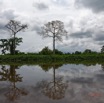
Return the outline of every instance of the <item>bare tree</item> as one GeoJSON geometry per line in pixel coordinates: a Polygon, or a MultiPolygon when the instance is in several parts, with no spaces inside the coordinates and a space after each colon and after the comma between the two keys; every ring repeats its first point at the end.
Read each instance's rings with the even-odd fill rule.
{"type": "Polygon", "coordinates": [[[53,21],[46,23],[48,24],[44,24],[44,26],[42,28],[42,33],[39,35],[41,35],[44,37],[42,38],[51,37],[53,38],[53,54],[55,54],[55,41],[62,41],[62,36],[67,36],[67,32],[64,28],[64,23],[58,20],[54,21],[53,21]]]}
{"type": "Polygon", "coordinates": [[[13,42],[13,46],[14,50],[13,51],[14,53],[12,54],[15,54],[15,42],[16,34],[21,31],[27,28],[27,25],[26,24],[22,24],[18,21],[12,20],[10,20],[8,24],[5,26],[10,32],[13,37],[14,41],[13,42]]]}

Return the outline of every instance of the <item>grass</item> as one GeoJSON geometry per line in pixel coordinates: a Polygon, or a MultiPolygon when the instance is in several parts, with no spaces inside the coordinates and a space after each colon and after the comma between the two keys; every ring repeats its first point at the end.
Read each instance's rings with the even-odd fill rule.
{"type": "Polygon", "coordinates": [[[28,62],[32,63],[30,62],[39,63],[39,62],[42,63],[40,62],[44,63],[59,62],[67,63],[74,62],[76,63],[79,62],[77,63],[82,62],[90,62],[88,63],[93,62],[104,62],[104,54],[80,54],[78,55],[74,54],[71,54],[67,55],[0,55],[0,62],[24,62],[28,63],[28,62]]]}

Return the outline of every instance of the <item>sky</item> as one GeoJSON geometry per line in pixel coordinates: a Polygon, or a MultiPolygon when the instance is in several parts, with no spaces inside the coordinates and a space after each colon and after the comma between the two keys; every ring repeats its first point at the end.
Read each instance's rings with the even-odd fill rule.
{"type": "Polygon", "coordinates": [[[10,38],[11,36],[7,29],[6,30],[5,26],[9,21],[10,20],[15,20],[19,21],[23,24],[28,24],[28,30],[27,28],[24,32],[20,32],[15,36],[24,38],[23,39],[23,43],[16,49],[18,49],[22,52],[38,52],[47,45],[51,50],[52,48],[52,38],[45,38],[43,39],[38,33],[41,29],[42,26],[48,22],[50,22],[54,20],[59,20],[63,22],[64,26],[68,33],[68,37],[67,38],[63,37],[63,41],[61,42],[56,42],[56,49],[66,52],[84,51],[86,49],[90,49],[94,51],[98,51],[99,52],[104,44],[104,0],[0,0],[0,39],[5,38],[10,38]]]}

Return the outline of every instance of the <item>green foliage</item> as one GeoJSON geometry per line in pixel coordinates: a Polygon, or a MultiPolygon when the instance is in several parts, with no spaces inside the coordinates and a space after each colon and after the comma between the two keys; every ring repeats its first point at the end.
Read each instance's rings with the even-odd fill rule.
{"type": "Polygon", "coordinates": [[[1,41],[0,45],[0,49],[3,49],[1,50],[3,55],[4,54],[5,54],[8,49],[8,40],[6,39],[0,39],[0,43],[1,41]]]}
{"type": "Polygon", "coordinates": [[[61,62],[61,64],[59,63],[51,63],[53,62],[46,64],[47,63],[41,64],[38,65],[43,69],[43,70],[48,71],[48,70],[53,68],[56,69],[57,69],[63,65],[61,62]]]}
{"type": "Polygon", "coordinates": [[[55,49],[55,54],[60,55],[64,54],[62,53],[64,52],[62,52],[57,49],[55,49]]]}
{"type": "Polygon", "coordinates": [[[82,62],[86,61],[90,62],[94,61],[93,62],[101,61],[104,62],[104,54],[82,54],[78,55],[80,54],[76,54],[62,55],[36,55],[38,54],[34,55],[29,55],[25,54],[21,55],[23,54],[19,55],[0,55],[0,62],[23,62],[21,61],[26,62],[47,62],[45,63],[54,62],[58,62],[56,61],[61,62],[66,62],[64,63],[68,62],[72,62],[70,61],[77,62],[82,62]]]}
{"type": "Polygon", "coordinates": [[[104,46],[102,46],[101,51],[101,53],[104,53],[104,46]]]}
{"type": "Polygon", "coordinates": [[[52,50],[51,50],[47,47],[43,48],[39,53],[39,54],[46,55],[51,55],[53,53],[52,50]]]}
{"type": "Polygon", "coordinates": [[[99,54],[95,51],[91,51],[90,49],[86,49],[83,53],[84,54],[99,54]]]}
{"type": "MultiPolygon", "coordinates": [[[[39,53],[39,54],[46,55],[52,55],[53,53],[54,52],[47,47],[43,48],[39,53]]],[[[64,54],[62,53],[64,52],[58,51],[60,50],[55,49],[55,54],[60,55],[64,54]]]]}
{"type": "MultiPolygon", "coordinates": [[[[14,52],[14,48],[13,44],[14,38],[9,38],[11,39],[0,39],[0,43],[1,41],[0,45],[0,49],[2,49],[2,54],[5,54],[7,50],[8,52],[9,50],[10,54],[13,54],[14,52]]],[[[20,45],[21,41],[22,43],[22,38],[17,38],[16,36],[15,41],[15,48],[20,45]]],[[[15,50],[16,55],[18,52],[18,50],[15,50]]]]}
{"type": "Polygon", "coordinates": [[[90,53],[93,52],[89,49],[86,49],[83,53],[87,53],[85,54],[90,53]]]}
{"type": "Polygon", "coordinates": [[[18,50],[15,50],[17,46],[19,46],[22,41],[22,38],[17,38],[17,37],[15,38],[15,47],[14,47],[13,42],[14,42],[14,38],[11,38],[9,39],[9,43],[8,46],[9,46],[10,54],[12,54],[13,55],[14,54],[14,50],[15,50],[15,54],[18,54],[19,51],[18,50]],[[14,48],[15,48],[15,49],[14,48]]]}
{"type": "Polygon", "coordinates": [[[77,51],[75,51],[75,54],[81,54],[81,52],[77,51]]]}

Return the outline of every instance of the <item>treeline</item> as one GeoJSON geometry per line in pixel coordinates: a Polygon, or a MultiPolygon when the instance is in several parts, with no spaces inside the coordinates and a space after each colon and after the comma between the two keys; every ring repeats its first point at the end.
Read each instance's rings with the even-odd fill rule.
{"type": "MultiPolygon", "coordinates": [[[[86,50],[82,52],[80,51],[76,51],[71,53],[69,52],[65,53],[57,49],[55,49],[55,54],[58,55],[93,55],[104,54],[104,50],[103,52],[101,48],[101,52],[91,51],[93,50],[87,49],[86,50]]],[[[25,53],[25,52],[16,51],[16,55],[53,55],[53,50],[49,49],[49,47],[45,46],[47,47],[44,47],[41,51],[36,53],[37,52],[29,52],[25,53]]],[[[10,53],[9,53],[5,55],[10,55],[10,53]]],[[[104,47],[104,46],[103,45],[103,47],[104,47]]]]}

